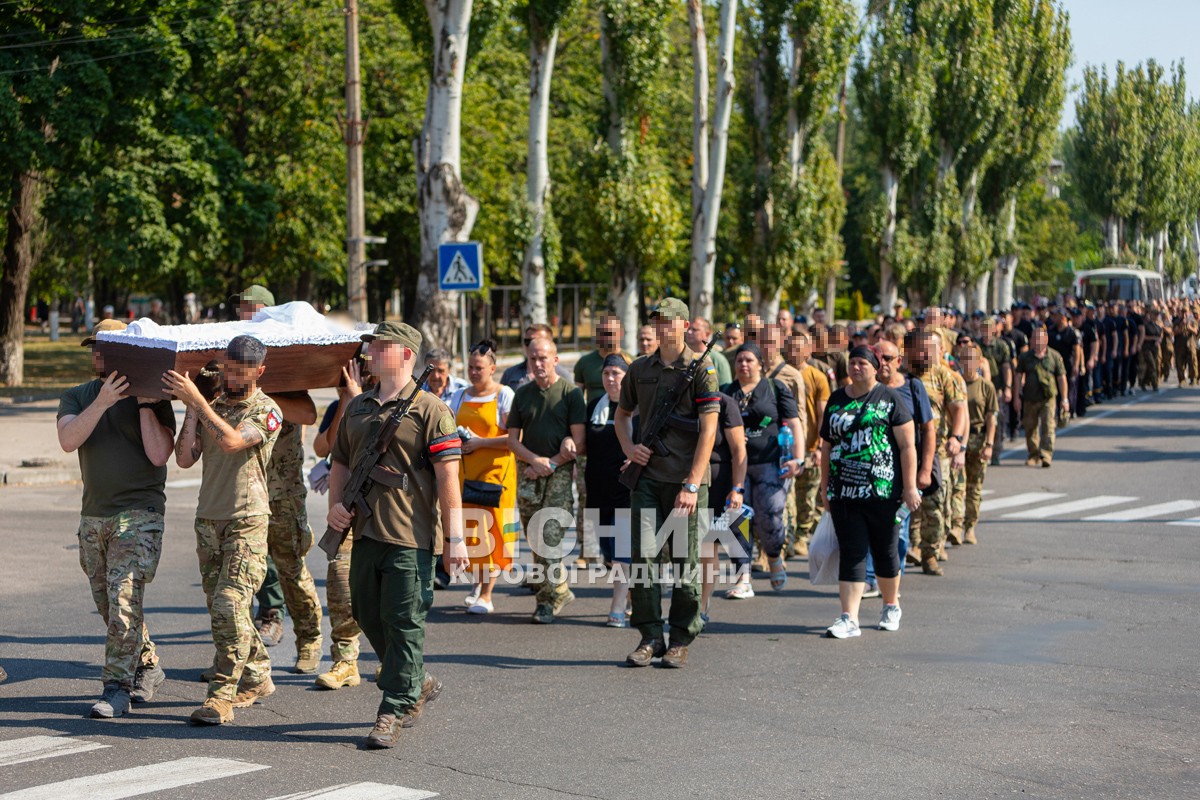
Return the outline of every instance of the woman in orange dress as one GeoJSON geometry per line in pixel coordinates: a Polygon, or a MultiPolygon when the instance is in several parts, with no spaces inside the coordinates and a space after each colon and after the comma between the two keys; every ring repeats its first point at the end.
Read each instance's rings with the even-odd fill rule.
{"type": "Polygon", "coordinates": [[[469,614],[489,614],[494,610],[492,591],[498,574],[510,566],[520,526],[516,510],[516,461],[508,446],[507,420],[514,392],[495,381],[496,363],[494,342],[483,340],[471,348],[468,358],[467,374],[470,385],[455,392],[449,402],[463,439],[463,465],[460,471],[465,515],[465,537],[476,587],[465,601],[469,614]]]}

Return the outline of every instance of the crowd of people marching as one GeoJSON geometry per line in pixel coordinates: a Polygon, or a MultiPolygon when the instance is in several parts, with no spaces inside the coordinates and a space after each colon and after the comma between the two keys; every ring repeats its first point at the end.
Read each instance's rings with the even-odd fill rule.
{"type": "MultiPolygon", "coordinates": [[[[194,724],[220,724],[274,692],[267,648],[282,640],[284,611],[291,615],[298,649],[294,668],[327,690],[359,685],[359,635],[365,633],[382,661],[375,678],[385,696],[368,747],[391,747],[443,688],[423,667],[424,624],[434,584],[445,590],[469,577],[464,613],[484,616],[517,599],[494,593],[497,583],[517,576],[535,594],[530,622],[549,625],[574,598],[571,583],[600,575],[613,588],[605,626],[638,629],[642,637],[626,664],[686,666],[689,646],[714,612],[713,596],[745,603],[762,590],[783,591],[790,577],[787,562],[837,551],[840,613],[825,634],[838,639],[858,636],[861,599],[881,597],[880,631],[900,629],[899,583],[906,566],[943,576],[949,548],[976,545],[982,485],[1005,440],[1024,428],[1028,467],[1051,468],[1057,427],[1120,395],[1160,389],[1174,364],[1178,383],[1197,383],[1198,304],[1193,301],[1092,303],[1070,299],[967,315],[944,307],[883,315],[868,323],[827,323],[819,308],[810,320],[783,309],[772,322],[752,313],[715,331],[678,299],[666,298],[637,333],[638,356],[623,351],[621,322],[606,315],[595,326],[595,346],[568,370],[561,364],[551,327],[534,324],[523,332],[524,359],[501,372],[490,339],[471,346],[461,377],[445,350],[424,347],[420,333],[402,323],[381,323],[345,371],[336,401],[323,411],[312,448],[320,462],[304,476],[304,427],[318,422],[317,408],[306,392],[266,396],[257,387],[267,350],[250,334],[229,343],[219,396],[207,399],[186,374],[165,373],[163,393],[187,406],[179,435],[169,399],[123,396],[126,382],[92,353],[99,378],[65,393],[58,414],[62,449],[79,451],[84,481],[80,560],[108,629],[103,695],[91,716],[109,718],[150,699],[165,679],[140,606],[161,551],[166,463],[172,455],[181,468],[205,461],[195,532],[216,649],[205,704],[190,717],[194,724]],[[329,528],[354,531],[329,560],[326,580],[331,666],[320,673],[322,605],[304,560],[314,541],[304,506],[309,488],[329,495],[329,528]],[[381,455],[370,439],[397,407],[413,421],[381,455]],[[369,491],[351,498],[350,474],[369,458],[369,491]],[[579,533],[578,572],[565,567],[579,533]]],[[[269,290],[255,285],[238,296],[242,320],[275,303],[269,290]]],[[[104,319],[97,331],[124,326],[104,319]]]]}

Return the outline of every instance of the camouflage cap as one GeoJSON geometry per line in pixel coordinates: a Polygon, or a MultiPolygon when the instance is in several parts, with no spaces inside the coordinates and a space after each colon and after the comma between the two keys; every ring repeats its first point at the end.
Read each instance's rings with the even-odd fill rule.
{"type": "Polygon", "coordinates": [[[387,342],[392,342],[404,345],[416,353],[420,351],[423,340],[421,333],[415,328],[403,322],[397,322],[385,321],[377,325],[375,331],[361,336],[362,340],[368,342],[378,339],[387,342]]]}
{"type": "Polygon", "coordinates": [[[255,305],[273,306],[276,304],[273,294],[264,286],[257,284],[253,284],[231,298],[236,303],[245,303],[255,305]]]}
{"type": "Polygon", "coordinates": [[[689,320],[690,316],[688,306],[681,300],[676,298],[668,297],[659,302],[655,307],[651,309],[649,316],[652,320],[657,318],[661,318],[669,320],[689,320]]]}
{"type": "Polygon", "coordinates": [[[103,332],[119,331],[127,329],[127,324],[122,321],[114,319],[101,320],[95,327],[93,333],[81,342],[81,346],[91,346],[96,340],[96,334],[103,332]]]}

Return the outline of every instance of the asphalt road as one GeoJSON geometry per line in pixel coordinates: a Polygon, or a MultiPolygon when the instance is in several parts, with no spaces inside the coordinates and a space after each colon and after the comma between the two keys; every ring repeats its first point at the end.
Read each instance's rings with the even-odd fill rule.
{"type": "MultiPolygon", "coordinates": [[[[747,602],[714,599],[712,624],[695,644],[686,670],[629,670],[620,665],[638,634],[602,627],[608,604],[605,585],[577,586],[579,600],[551,627],[529,625],[533,597],[516,587],[499,590],[493,617],[468,617],[459,607],[462,590],[438,592],[429,625],[427,665],[447,690],[399,748],[384,753],[359,750],[379,700],[373,682],[337,692],[315,691],[310,676],[293,675],[294,641],[289,634],[272,652],[278,693],[222,728],[193,728],[184,721],[205,694],[195,677],[211,660],[210,636],[193,548],[194,487],[171,487],[163,559],[147,597],[148,621],[169,679],[153,702],[116,721],[90,721],[87,712],[98,693],[104,633],[77,562],[78,486],[0,490],[0,662],[11,676],[0,688],[0,797],[134,797],[267,799],[287,796],[445,798],[868,797],[1200,798],[1200,535],[1199,390],[1175,390],[1105,405],[1061,435],[1053,469],[1026,469],[1018,452],[990,472],[979,546],[952,549],[945,577],[905,577],[902,630],[892,635],[873,629],[878,600],[864,603],[862,638],[838,642],[819,636],[838,612],[833,592],[809,585],[804,562],[793,563],[788,588],[778,596],[757,579],[758,597],[747,602]]],[[[308,561],[324,592],[325,556],[315,550],[308,561]]],[[[364,641],[362,672],[370,676],[376,663],[364,641]]],[[[323,497],[309,498],[312,519],[323,519],[323,497]]]]}

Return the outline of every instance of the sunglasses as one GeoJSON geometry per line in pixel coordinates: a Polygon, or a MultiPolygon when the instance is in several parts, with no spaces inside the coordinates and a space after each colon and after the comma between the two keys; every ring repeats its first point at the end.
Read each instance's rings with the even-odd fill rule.
{"type": "Polygon", "coordinates": [[[899,356],[895,355],[881,355],[880,360],[885,363],[891,363],[898,360],[899,356]]]}
{"type": "MultiPolygon", "coordinates": [[[[482,343],[482,342],[473,346],[469,352],[483,355],[494,352],[494,348],[488,343],[482,343]]],[[[530,340],[525,343],[528,345],[531,340],[530,340]]]]}

